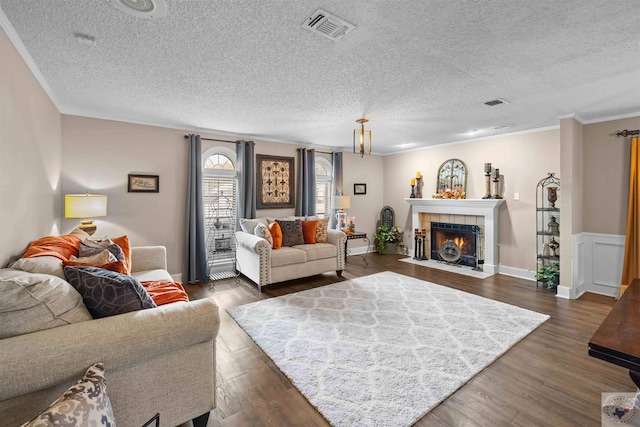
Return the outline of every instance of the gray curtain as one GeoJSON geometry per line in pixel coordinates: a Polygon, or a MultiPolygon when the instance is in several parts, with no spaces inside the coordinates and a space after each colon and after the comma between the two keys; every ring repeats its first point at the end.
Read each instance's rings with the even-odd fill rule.
{"type": "MultiPolygon", "coordinates": [[[[332,184],[332,196],[336,196],[343,195],[343,152],[333,152],[332,155],[332,167],[333,171],[332,184]]],[[[331,209],[331,212],[329,226],[330,229],[335,229],[337,221],[335,209],[331,209]]],[[[333,203],[333,199],[331,202],[333,203]]]]}
{"type": "Polygon", "coordinates": [[[188,283],[205,282],[209,280],[208,275],[207,254],[206,250],[202,185],[202,166],[201,137],[198,135],[190,134],[188,144],[188,177],[187,198],[185,260],[184,273],[183,281],[188,283]]]}
{"type": "Polygon", "coordinates": [[[312,216],[316,214],[316,194],[315,171],[315,149],[298,148],[298,159],[297,180],[295,210],[296,216],[312,216]]]}
{"type": "Polygon", "coordinates": [[[237,141],[237,162],[238,184],[238,206],[236,224],[236,230],[240,230],[239,218],[255,218],[256,212],[255,166],[255,145],[254,141],[242,141],[237,141]]]}

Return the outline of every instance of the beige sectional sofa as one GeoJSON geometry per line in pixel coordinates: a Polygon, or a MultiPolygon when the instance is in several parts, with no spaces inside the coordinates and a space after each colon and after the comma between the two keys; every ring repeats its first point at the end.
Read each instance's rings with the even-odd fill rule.
{"type": "Polygon", "coordinates": [[[257,284],[260,291],[266,285],[319,274],[334,270],[340,277],[345,266],[345,249],[346,236],[343,232],[335,230],[327,230],[327,243],[304,244],[288,247],[284,246],[274,250],[268,241],[251,233],[247,231],[237,231],[235,235],[237,244],[236,261],[236,269],[257,284]]]}
{"type": "MultiPolygon", "coordinates": [[[[26,422],[45,409],[71,385],[81,378],[90,365],[104,361],[107,393],[111,401],[116,423],[120,426],[141,426],[159,412],[160,426],[177,426],[194,418],[194,424],[205,425],[210,411],[215,407],[215,341],[219,326],[218,308],[211,298],[189,302],[179,302],[94,320],[87,320],[0,339],[0,426],[15,426],[26,422]]],[[[140,280],[155,280],[172,279],[166,269],[166,251],[164,247],[132,247],[132,275],[140,280]]],[[[70,291],[60,283],[64,281],[47,274],[37,274],[11,269],[0,269],[0,293],[20,283],[36,283],[49,280],[65,290],[60,295],[42,303],[53,313],[61,298],[70,298],[70,291]]],[[[6,320],[12,315],[6,303],[0,307],[0,317],[6,320]]],[[[70,317],[78,319],[83,317],[82,305],[73,308],[81,311],[70,317]]],[[[68,323],[61,314],[54,322],[68,323]]],[[[41,304],[34,303],[33,310],[42,310],[41,304]]]]}

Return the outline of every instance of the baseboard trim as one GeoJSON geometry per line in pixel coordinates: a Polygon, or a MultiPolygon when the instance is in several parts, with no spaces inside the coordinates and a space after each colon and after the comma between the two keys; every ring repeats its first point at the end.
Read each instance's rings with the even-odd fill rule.
{"type": "Polygon", "coordinates": [[[528,269],[524,269],[512,267],[501,265],[499,265],[499,274],[520,278],[528,280],[535,281],[535,272],[533,272],[528,269]]]}

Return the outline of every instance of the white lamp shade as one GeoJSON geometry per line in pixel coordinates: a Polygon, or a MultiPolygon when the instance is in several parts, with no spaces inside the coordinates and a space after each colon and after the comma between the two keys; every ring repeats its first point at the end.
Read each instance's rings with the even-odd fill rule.
{"type": "Polygon", "coordinates": [[[350,196],[336,196],[334,197],[333,208],[336,209],[350,209],[350,196]]]}
{"type": "Polygon", "coordinates": [[[79,218],[84,219],[98,217],[102,217],[107,215],[107,195],[83,194],[71,194],[69,195],[65,195],[65,218],[79,218]]]}

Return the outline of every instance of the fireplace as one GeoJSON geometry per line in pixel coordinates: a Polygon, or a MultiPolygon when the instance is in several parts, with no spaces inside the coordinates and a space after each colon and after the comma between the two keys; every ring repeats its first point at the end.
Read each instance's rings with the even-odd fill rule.
{"type": "Polygon", "coordinates": [[[449,263],[477,267],[478,261],[478,236],[480,232],[480,227],[476,225],[461,224],[437,222],[431,222],[431,257],[432,259],[449,263]]]}

